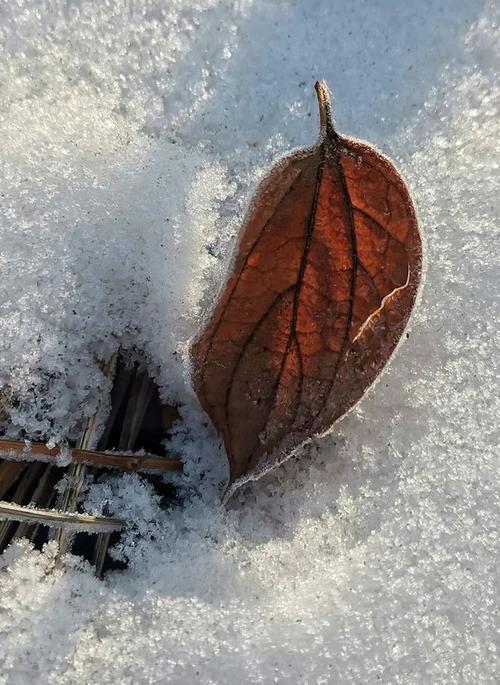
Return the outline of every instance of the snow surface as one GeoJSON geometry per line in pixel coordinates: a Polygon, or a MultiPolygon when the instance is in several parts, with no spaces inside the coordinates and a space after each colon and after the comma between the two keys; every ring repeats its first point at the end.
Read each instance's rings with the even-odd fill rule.
{"type": "Polygon", "coordinates": [[[495,5],[477,1],[296,0],[48,1],[4,0],[0,9],[1,240],[0,245],[0,384],[6,389],[10,436],[75,435],[84,415],[92,413],[105,384],[97,362],[123,344],[143,347],[165,397],[185,403],[174,447],[186,462],[185,506],[162,512],[149,486],[135,475],[114,476],[88,493],[87,510],[98,514],[107,501],[113,514],[135,521],[117,553],[129,557],[129,569],[98,581],[72,556],[65,572],[52,570],[54,548],[36,553],[25,540],[14,544],[0,560],[0,684],[147,683],[496,683],[499,677],[498,423],[498,298],[499,35],[495,5]],[[203,422],[187,382],[183,362],[186,345],[221,281],[235,235],[256,184],[271,162],[291,148],[312,143],[319,129],[312,84],[322,76],[334,90],[337,123],[341,132],[370,140],[396,161],[413,190],[427,244],[427,281],[406,342],[377,386],[329,437],[316,441],[306,454],[241,492],[227,513],[214,504],[224,456],[215,435],[203,422]]]}

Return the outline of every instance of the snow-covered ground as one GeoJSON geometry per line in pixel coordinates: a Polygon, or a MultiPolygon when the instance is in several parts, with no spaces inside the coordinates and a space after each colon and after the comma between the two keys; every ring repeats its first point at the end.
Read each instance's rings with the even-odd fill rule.
{"type": "Polygon", "coordinates": [[[130,559],[129,569],[98,581],[72,557],[65,572],[50,572],[53,548],[38,553],[20,541],[0,559],[0,684],[189,683],[334,683],[497,683],[499,678],[499,503],[498,302],[499,32],[494,4],[475,0],[353,0],[188,0],[154,1],[4,0],[0,8],[0,276],[0,385],[9,389],[12,404],[9,434],[73,436],[84,413],[92,413],[104,383],[97,363],[123,343],[143,347],[166,398],[184,402],[183,420],[173,446],[186,461],[184,507],[162,512],[147,485],[135,476],[115,476],[89,493],[87,507],[97,512],[107,500],[114,512],[135,521],[119,552],[130,559]],[[334,91],[337,125],[342,132],[369,140],[395,159],[413,191],[426,241],[426,281],[407,339],[379,383],[327,438],[316,441],[308,453],[243,491],[227,513],[214,504],[224,455],[213,433],[205,427],[187,382],[183,362],[186,345],[221,281],[235,235],[257,181],[279,154],[314,141],[318,126],[313,84],[324,77],[334,91]]]}

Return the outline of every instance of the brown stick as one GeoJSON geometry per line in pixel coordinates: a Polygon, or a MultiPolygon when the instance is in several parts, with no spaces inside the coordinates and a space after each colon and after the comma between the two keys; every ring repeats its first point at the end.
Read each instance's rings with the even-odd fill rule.
{"type": "MultiPolygon", "coordinates": [[[[82,463],[111,468],[115,468],[125,471],[182,471],[182,463],[176,459],[166,458],[148,454],[142,455],[132,455],[120,453],[112,453],[70,448],[71,459],[73,463],[82,463]]],[[[18,461],[31,461],[38,460],[50,462],[56,462],[61,448],[48,448],[44,443],[32,443],[28,448],[23,441],[0,439],[0,458],[11,459],[18,461]]]]}

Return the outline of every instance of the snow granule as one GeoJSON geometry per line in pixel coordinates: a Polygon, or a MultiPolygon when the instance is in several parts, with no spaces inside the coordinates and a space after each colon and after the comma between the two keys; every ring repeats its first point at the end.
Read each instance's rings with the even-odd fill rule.
{"type": "Polygon", "coordinates": [[[499,38],[495,5],[477,0],[412,2],[304,0],[205,0],[86,2],[20,0],[3,3],[0,18],[1,249],[0,382],[8,411],[2,428],[15,438],[48,436],[57,444],[76,435],[108,386],[98,363],[122,346],[142,348],[165,399],[182,403],[181,417],[171,449],[185,461],[185,476],[178,481],[183,503],[165,512],[149,484],[136,475],[113,475],[89,489],[85,508],[96,515],[105,509],[132,522],[114,553],[130,563],[127,570],[98,581],[84,562],[69,555],[65,571],[55,567],[52,544],[39,553],[21,539],[0,558],[0,684],[149,683],[432,684],[498,683],[499,507],[498,288],[499,38]],[[217,490],[224,475],[222,447],[198,409],[185,368],[185,349],[221,284],[238,229],[258,180],[283,152],[312,143],[318,128],[313,82],[324,77],[335,94],[335,114],[340,132],[368,140],[394,159],[413,191],[426,243],[426,282],[404,344],[374,390],[326,437],[274,473],[240,491],[227,511],[217,506],[217,490]]]}

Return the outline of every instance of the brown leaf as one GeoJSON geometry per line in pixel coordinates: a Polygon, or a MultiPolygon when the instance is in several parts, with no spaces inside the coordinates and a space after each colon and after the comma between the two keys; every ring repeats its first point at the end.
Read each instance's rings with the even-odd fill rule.
{"type": "Polygon", "coordinates": [[[415,300],[421,272],[422,249],[414,207],[407,186],[391,162],[370,145],[338,135],[332,124],[328,91],[324,82],[316,83],[320,112],[321,132],[317,145],[283,159],[261,184],[241,236],[229,279],[206,325],[191,349],[194,385],[201,403],[225,441],[229,463],[231,488],[281,462],[310,437],[322,433],[357,402],[385,365],[403,332],[415,300]]]}

